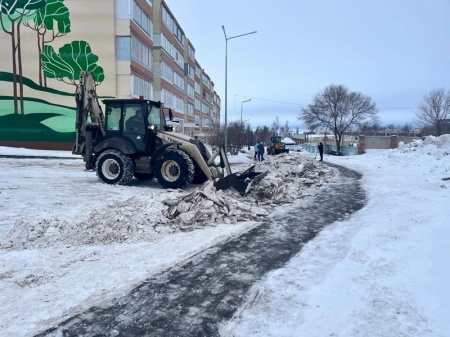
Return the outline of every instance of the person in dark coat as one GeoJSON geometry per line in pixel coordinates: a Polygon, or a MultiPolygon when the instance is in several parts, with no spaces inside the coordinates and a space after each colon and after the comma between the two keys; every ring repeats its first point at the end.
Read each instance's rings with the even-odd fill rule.
{"type": "Polygon", "coordinates": [[[320,142],[319,146],[318,144],[318,149],[320,156],[320,161],[323,161],[323,155],[324,147],[322,142],[320,142]]]}
{"type": "Polygon", "coordinates": [[[264,159],[264,153],[265,151],[264,146],[262,142],[259,142],[258,149],[258,159],[259,161],[263,161],[264,159]]]}
{"type": "Polygon", "coordinates": [[[128,119],[125,124],[125,127],[127,131],[144,132],[143,130],[145,126],[143,120],[142,113],[140,109],[135,110],[135,115],[128,119]]]}

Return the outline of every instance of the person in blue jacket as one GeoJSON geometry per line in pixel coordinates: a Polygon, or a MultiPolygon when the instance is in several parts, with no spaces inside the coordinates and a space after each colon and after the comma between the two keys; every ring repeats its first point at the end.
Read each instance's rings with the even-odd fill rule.
{"type": "Polygon", "coordinates": [[[255,152],[254,156],[254,160],[257,160],[258,150],[258,148],[259,142],[256,142],[254,146],[254,150],[255,152]]]}

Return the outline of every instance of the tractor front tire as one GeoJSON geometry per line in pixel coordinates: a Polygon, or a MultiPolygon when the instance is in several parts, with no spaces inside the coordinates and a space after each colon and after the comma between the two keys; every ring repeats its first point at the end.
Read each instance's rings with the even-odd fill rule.
{"type": "Polygon", "coordinates": [[[201,184],[205,183],[208,179],[207,177],[200,167],[195,161],[194,163],[194,176],[192,182],[194,184],[201,184]]]}
{"type": "Polygon", "coordinates": [[[164,188],[182,188],[192,182],[194,174],[194,165],[190,157],[184,152],[180,150],[168,150],[163,153],[156,159],[154,169],[155,176],[159,183],[164,188]]]}
{"type": "Polygon", "coordinates": [[[101,180],[105,183],[109,184],[126,185],[132,180],[134,172],[134,167],[133,160],[129,156],[125,155],[119,151],[115,150],[107,150],[100,154],[96,163],[96,173],[100,180],[101,180]]]}

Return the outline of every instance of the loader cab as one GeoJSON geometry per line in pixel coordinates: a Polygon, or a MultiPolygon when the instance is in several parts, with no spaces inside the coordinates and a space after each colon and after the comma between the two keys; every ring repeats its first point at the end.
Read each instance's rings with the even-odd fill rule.
{"type": "Polygon", "coordinates": [[[137,153],[147,154],[152,153],[158,141],[156,137],[156,132],[164,128],[165,121],[161,114],[161,103],[148,100],[134,99],[113,99],[109,100],[103,100],[105,107],[105,139],[113,139],[124,138],[133,144],[137,153]]]}

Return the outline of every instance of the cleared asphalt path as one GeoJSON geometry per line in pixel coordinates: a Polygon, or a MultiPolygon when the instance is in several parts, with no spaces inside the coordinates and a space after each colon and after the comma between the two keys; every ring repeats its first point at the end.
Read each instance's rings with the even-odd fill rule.
{"type": "Polygon", "coordinates": [[[174,267],[145,281],[126,296],[112,300],[107,307],[94,307],[86,312],[69,319],[57,326],[39,334],[38,337],[49,336],[90,336],[94,337],[107,336],[168,336],[218,336],[218,327],[220,323],[230,319],[243,302],[250,287],[270,271],[281,267],[325,226],[347,217],[365,205],[365,194],[360,185],[360,175],[353,171],[330,164],[325,164],[335,167],[340,174],[337,178],[319,190],[315,196],[306,201],[297,202],[285,212],[242,235],[206,250],[180,265],[174,267]]]}

